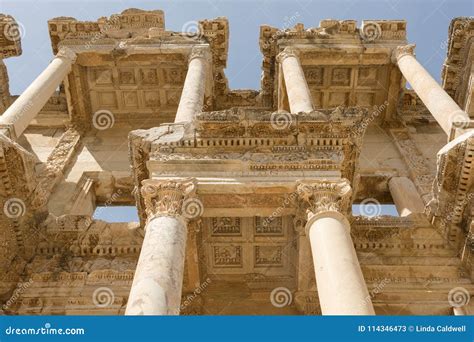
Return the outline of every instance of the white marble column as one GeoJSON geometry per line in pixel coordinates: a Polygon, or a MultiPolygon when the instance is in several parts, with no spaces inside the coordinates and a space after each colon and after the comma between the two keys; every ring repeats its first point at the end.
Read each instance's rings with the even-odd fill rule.
{"type": "Polygon", "coordinates": [[[405,177],[392,177],[388,183],[390,192],[393,199],[398,212],[400,216],[404,217],[409,215],[413,213],[424,213],[424,203],[419,194],[414,184],[409,178],[405,177]]]}
{"type": "Polygon", "coordinates": [[[20,136],[50,98],[67,75],[76,59],[76,54],[68,48],[61,48],[55,57],[48,66],[13,103],[0,117],[0,127],[9,129],[9,135],[14,139],[20,136]]]}
{"type": "Polygon", "coordinates": [[[130,315],[178,315],[180,310],[187,234],[187,225],[186,202],[195,190],[195,180],[188,179],[181,181],[165,181],[147,180],[143,182],[142,193],[145,202],[148,219],[145,229],[145,235],[141,251],[129,297],[125,314],[130,315]]]}
{"type": "Polygon", "coordinates": [[[470,119],[468,114],[460,108],[457,104],[415,58],[414,53],[414,45],[398,46],[393,53],[393,62],[397,63],[400,70],[403,75],[445,132],[450,138],[452,125],[457,123],[460,126],[465,126],[467,129],[467,124],[470,119]]]}
{"type": "Polygon", "coordinates": [[[351,194],[351,188],[348,180],[333,181],[322,180],[311,182],[299,182],[297,191],[307,206],[308,221],[305,228],[310,240],[318,293],[321,309],[323,315],[374,315],[373,307],[350,234],[350,225],[344,214],[350,206],[351,194]]]}
{"type": "Polygon", "coordinates": [[[456,316],[462,316],[467,315],[467,314],[466,310],[464,306],[460,306],[462,307],[453,307],[453,314],[456,316]]]}
{"type": "Polygon", "coordinates": [[[304,73],[299,61],[298,55],[298,51],[292,48],[288,47],[277,55],[277,61],[281,64],[281,68],[285,82],[285,85],[287,90],[289,105],[291,113],[310,112],[313,110],[313,105],[310,91],[304,75],[304,73]]]}
{"type": "Polygon", "coordinates": [[[208,74],[208,70],[210,62],[210,53],[207,47],[194,47],[189,58],[189,62],[188,69],[183,88],[178,107],[175,119],[175,123],[191,122],[195,115],[202,111],[206,85],[206,79],[208,74]]]}

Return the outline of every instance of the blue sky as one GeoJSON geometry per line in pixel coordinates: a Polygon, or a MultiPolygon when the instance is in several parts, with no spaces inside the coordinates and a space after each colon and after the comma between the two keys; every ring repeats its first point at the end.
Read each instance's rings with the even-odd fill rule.
{"type": "Polygon", "coordinates": [[[47,27],[47,19],[59,16],[71,16],[81,20],[95,20],[101,16],[109,16],[131,7],[146,9],[161,9],[165,11],[166,28],[179,31],[190,21],[221,16],[228,16],[230,24],[230,47],[227,74],[231,88],[245,88],[260,89],[261,55],[258,46],[259,25],[266,24],[282,28],[286,23],[303,22],[306,27],[317,26],[320,20],[328,18],[361,20],[366,19],[405,19],[408,23],[408,40],[417,44],[417,57],[436,79],[440,79],[441,67],[446,55],[447,32],[451,19],[458,16],[474,15],[474,1],[470,0],[376,0],[367,1],[345,0],[322,0],[270,1],[228,0],[162,1],[154,0],[142,1],[108,0],[97,1],[89,0],[64,0],[60,1],[40,0],[0,0],[0,12],[12,15],[24,26],[24,36],[22,41],[23,55],[7,59],[12,94],[19,94],[48,64],[52,56],[51,47],[47,27]]]}

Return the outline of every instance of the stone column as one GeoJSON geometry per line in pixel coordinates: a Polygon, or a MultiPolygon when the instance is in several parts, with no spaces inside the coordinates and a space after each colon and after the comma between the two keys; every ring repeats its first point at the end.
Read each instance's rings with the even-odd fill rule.
{"type": "Polygon", "coordinates": [[[291,113],[307,112],[311,112],[313,109],[311,94],[304,75],[303,70],[300,64],[297,50],[287,47],[277,55],[277,61],[281,64],[281,68],[285,82],[285,85],[287,90],[289,105],[291,113]]]}
{"type": "Polygon", "coordinates": [[[175,123],[190,122],[202,109],[204,101],[204,97],[210,57],[210,54],[207,48],[201,47],[194,47],[189,58],[189,62],[188,69],[182,92],[175,119],[175,123]]]}
{"type": "Polygon", "coordinates": [[[202,209],[197,198],[192,197],[195,190],[195,182],[192,178],[181,181],[165,181],[147,180],[143,182],[142,193],[145,203],[148,218],[145,230],[145,235],[125,313],[127,315],[178,315],[180,310],[187,232],[187,219],[197,217],[202,209]]]}
{"type": "Polygon", "coordinates": [[[390,192],[396,206],[398,212],[400,216],[404,217],[409,215],[413,213],[424,213],[424,203],[419,194],[414,184],[409,178],[405,177],[392,177],[388,183],[390,192]]]}
{"type": "Polygon", "coordinates": [[[403,75],[445,132],[450,136],[452,125],[459,126],[467,128],[470,119],[467,113],[462,110],[457,104],[431,76],[425,69],[416,59],[414,55],[414,45],[398,46],[393,53],[393,62],[398,64],[399,69],[403,75]]]}
{"type": "Polygon", "coordinates": [[[351,187],[347,180],[332,181],[322,180],[309,183],[299,182],[297,190],[300,196],[306,205],[308,218],[305,229],[310,240],[318,293],[321,309],[323,315],[374,315],[374,310],[353,244],[350,234],[350,225],[344,214],[349,208],[351,201],[351,187]]]}
{"type": "Polygon", "coordinates": [[[467,314],[466,310],[464,306],[460,307],[453,307],[453,314],[456,316],[462,316],[467,315],[467,314]]]}
{"type": "Polygon", "coordinates": [[[68,48],[61,48],[53,60],[48,66],[13,103],[3,114],[0,118],[0,125],[4,130],[9,129],[8,133],[12,139],[19,137],[43,107],[56,90],[57,88],[67,75],[76,59],[76,54],[68,48]]]}

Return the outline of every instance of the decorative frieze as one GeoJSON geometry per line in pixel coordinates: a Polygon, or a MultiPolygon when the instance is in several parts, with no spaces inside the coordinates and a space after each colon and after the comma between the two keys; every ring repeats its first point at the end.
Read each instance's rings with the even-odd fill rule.
{"type": "Polygon", "coordinates": [[[391,129],[390,132],[394,140],[395,145],[398,149],[402,157],[406,163],[412,180],[425,204],[427,204],[431,198],[432,194],[431,194],[434,177],[434,170],[431,169],[427,161],[419,149],[407,130],[391,129]]]}

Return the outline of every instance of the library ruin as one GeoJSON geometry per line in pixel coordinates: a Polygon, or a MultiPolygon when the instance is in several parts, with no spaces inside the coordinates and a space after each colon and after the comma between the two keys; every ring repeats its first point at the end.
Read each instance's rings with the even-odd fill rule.
{"type": "Polygon", "coordinates": [[[0,313],[7,315],[39,314],[44,315],[178,315],[286,314],[291,315],[455,315],[474,314],[474,197],[474,18],[453,18],[444,45],[446,56],[440,85],[415,57],[415,46],[407,40],[405,20],[322,20],[317,28],[297,24],[290,28],[260,26],[261,86],[260,90],[230,90],[225,71],[228,58],[229,24],[225,17],[195,21],[195,30],[176,32],[166,30],[164,12],[130,9],[95,21],[79,21],[71,17],[58,17],[47,21],[54,58],[21,95],[10,94],[8,72],[3,59],[22,55],[20,27],[13,16],[0,14],[0,205],[0,313]],[[137,207],[138,222],[108,222],[95,218],[94,213],[114,206],[137,207]],[[398,214],[388,215],[381,209],[390,204],[398,214]],[[362,213],[351,213],[354,206],[362,213]]]}

